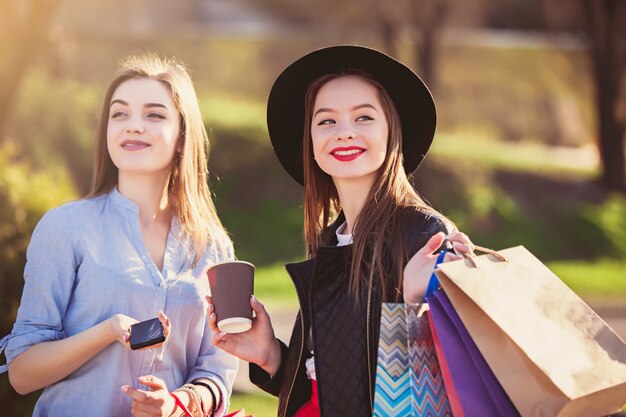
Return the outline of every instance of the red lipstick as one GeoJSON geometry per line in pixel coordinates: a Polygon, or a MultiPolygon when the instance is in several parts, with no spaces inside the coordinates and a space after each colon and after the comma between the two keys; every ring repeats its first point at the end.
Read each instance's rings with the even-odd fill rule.
{"type": "Polygon", "coordinates": [[[339,161],[346,162],[354,160],[363,154],[367,150],[361,147],[355,146],[350,146],[348,147],[339,147],[335,148],[330,152],[333,157],[339,161]]]}

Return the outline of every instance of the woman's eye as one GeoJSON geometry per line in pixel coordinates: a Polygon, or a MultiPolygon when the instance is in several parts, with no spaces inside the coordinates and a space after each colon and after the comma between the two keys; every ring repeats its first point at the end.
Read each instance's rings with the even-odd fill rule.
{"type": "Polygon", "coordinates": [[[120,111],[116,111],[111,114],[111,118],[114,119],[122,117],[126,115],[124,112],[120,111]]]}
{"type": "Polygon", "coordinates": [[[374,120],[373,118],[367,115],[362,115],[355,120],[360,121],[367,121],[374,120]]]}
{"type": "Polygon", "coordinates": [[[158,113],[150,113],[146,116],[151,119],[155,119],[164,120],[166,117],[158,113]]]}
{"type": "Polygon", "coordinates": [[[318,126],[325,125],[335,124],[333,119],[324,119],[317,123],[318,126]]]}

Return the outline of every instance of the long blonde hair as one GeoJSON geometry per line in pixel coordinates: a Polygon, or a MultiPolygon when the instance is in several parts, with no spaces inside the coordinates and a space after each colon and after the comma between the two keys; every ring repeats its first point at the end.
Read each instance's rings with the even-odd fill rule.
{"type": "Polygon", "coordinates": [[[94,164],[91,189],[87,197],[93,197],[110,192],[118,182],[118,170],[107,151],[107,128],[111,99],[118,86],[129,79],[142,78],[157,80],[167,87],[180,114],[180,141],[183,150],[173,158],[167,191],[174,215],[178,218],[193,244],[194,264],[198,262],[206,250],[209,244],[216,255],[225,257],[231,244],[216,211],[208,185],[208,162],[209,141],[193,84],[187,71],[182,64],[172,59],[161,58],[153,53],[127,57],[121,64],[117,75],[110,84],[106,92],[95,140],[94,164]]]}
{"type": "Polygon", "coordinates": [[[311,133],[311,126],[316,96],[322,86],[332,80],[347,76],[358,76],[376,89],[380,103],[388,124],[388,139],[386,155],[378,176],[370,192],[353,228],[353,240],[352,257],[349,281],[351,291],[358,303],[358,295],[367,283],[368,273],[374,267],[380,279],[384,299],[390,296],[389,290],[395,288],[401,295],[403,272],[407,259],[405,243],[401,238],[404,225],[399,216],[399,208],[411,208],[429,215],[436,216],[445,222],[450,222],[430,206],[419,196],[409,181],[403,166],[401,122],[393,101],[384,87],[364,72],[351,70],[336,74],[326,74],[313,81],[307,91],[305,98],[305,120],[303,142],[305,242],[310,256],[314,256],[320,246],[329,244],[332,236],[328,227],[342,208],[331,176],[322,171],[314,160],[311,133]],[[375,251],[375,265],[370,265],[375,251]]]}

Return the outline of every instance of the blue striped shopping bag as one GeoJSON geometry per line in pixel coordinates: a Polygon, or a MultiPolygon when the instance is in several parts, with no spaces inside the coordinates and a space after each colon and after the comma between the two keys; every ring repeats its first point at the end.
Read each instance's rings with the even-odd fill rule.
{"type": "Polygon", "coordinates": [[[374,417],[406,416],[425,417],[452,417],[452,411],[446,392],[432,336],[427,309],[418,304],[383,303],[382,307],[375,387],[374,410],[374,417]]]}

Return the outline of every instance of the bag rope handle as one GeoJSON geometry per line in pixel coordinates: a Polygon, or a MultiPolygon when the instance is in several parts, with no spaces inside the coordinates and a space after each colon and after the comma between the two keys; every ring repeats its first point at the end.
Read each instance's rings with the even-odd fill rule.
{"type": "MultiPolygon", "coordinates": [[[[496,251],[482,246],[474,245],[474,249],[491,255],[495,257],[499,260],[504,262],[508,262],[508,259],[504,256],[496,251]]],[[[455,250],[455,254],[463,256],[466,259],[470,261],[475,268],[479,268],[478,265],[474,259],[476,255],[463,252],[460,253],[455,250]]]]}

